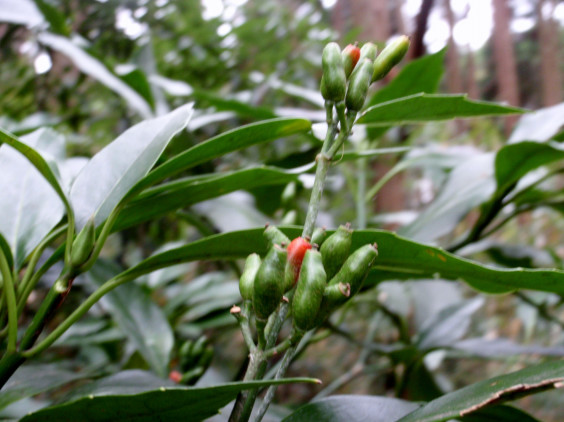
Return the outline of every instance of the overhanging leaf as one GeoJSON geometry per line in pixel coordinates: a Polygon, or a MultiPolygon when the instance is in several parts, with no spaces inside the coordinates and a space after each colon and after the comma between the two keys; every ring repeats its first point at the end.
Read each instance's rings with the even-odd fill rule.
{"type": "Polygon", "coordinates": [[[71,198],[76,214],[77,230],[81,229],[90,217],[94,217],[96,225],[104,221],[127,193],[137,182],[149,172],[173,136],[185,127],[192,114],[192,104],[187,104],[166,115],[157,118],[144,121],[127,130],[93,157],[77,176],[71,188],[71,198]]]}
{"type": "MultiPolygon", "coordinates": [[[[387,231],[377,230],[358,230],[353,233],[353,249],[369,243],[377,243],[379,252],[374,269],[368,277],[367,284],[374,284],[385,280],[412,279],[427,279],[435,277],[452,280],[464,280],[476,289],[491,293],[500,293],[512,291],[521,288],[564,294],[564,271],[553,269],[535,270],[517,269],[501,269],[487,266],[449,253],[440,248],[414,242],[387,231]]],[[[266,249],[262,235],[263,227],[210,236],[184,246],[150,257],[125,271],[126,275],[133,277],[142,275],[173,264],[198,260],[242,259],[253,252],[265,255],[266,249]]],[[[300,227],[283,227],[283,231],[291,238],[299,236],[301,232],[300,227]]]]}
{"type": "MultiPolygon", "coordinates": [[[[74,422],[78,421],[91,422],[113,422],[117,421],[146,422],[158,421],[163,422],[198,422],[217,414],[220,409],[235,398],[240,391],[264,386],[303,382],[316,383],[320,381],[310,378],[290,378],[273,381],[260,381],[238,382],[203,388],[190,388],[164,387],[154,390],[136,394],[130,392],[138,390],[133,384],[128,386],[126,392],[122,389],[117,389],[110,385],[98,392],[95,391],[88,395],[59,405],[46,408],[25,417],[20,422],[74,422]]],[[[162,384],[169,384],[165,380],[162,384]]]]}
{"type": "Polygon", "coordinates": [[[564,361],[556,361],[529,367],[525,369],[479,382],[445,395],[428,403],[419,409],[398,420],[398,422],[440,422],[469,415],[483,408],[519,398],[528,395],[564,386],[564,361]]]}
{"type": "Polygon", "coordinates": [[[523,113],[525,110],[519,108],[504,106],[489,102],[470,100],[464,95],[439,95],[421,93],[378,104],[367,109],[359,118],[357,122],[361,124],[374,125],[397,125],[411,123],[483,116],[502,115],[523,113]]]}

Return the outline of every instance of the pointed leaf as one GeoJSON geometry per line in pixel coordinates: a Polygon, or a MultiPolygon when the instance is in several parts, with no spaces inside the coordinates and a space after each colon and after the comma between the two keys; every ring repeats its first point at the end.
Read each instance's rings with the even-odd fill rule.
{"type": "MultiPolygon", "coordinates": [[[[170,325],[161,308],[151,300],[150,295],[137,284],[133,283],[127,283],[107,293],[102,299],[103,307],[109,311],[112,317],[117,324],[133,343],[139,352],[156,374],[162,377],[166,377],[171,353],[174,343],[173,333],[170,325]]],[[[119,273],[119,268],[107,262],[98,261],[89,272],[90,279],[97,289],[105,282],[119,273]]]]}
{"type": "MultiPolygon", "coordinates": [[[[549,269],[542,270],[506,269],[491,267],[451,254],[439,248],[414,242],[387,231],[377,230],[358,230],[353,233],[353,249],[369,243],[377,243],[379,252],[374,268],[367,280],[368,285],[386,280],[417,279],[427,279],[435,277],[452,280],[462,279],[478,290],[493,293],[503,293],[522,288],[564,294],[564,271],[549,269]]],[[[258,228],[214,235],[148,258],[125,271],[124,275],[131,277],[139,276],[170,265],[198,260],[241,259],[254,252],[265,255],[266,249],[262,235],[264,228],[258,228]]],[[[291,239],[301,234],[301,227],[287,227],[282,229],[291,239]]]]}
{"type": "MultiPolygon", "coordinates": [[[[129,371],[125,374],[130,380],[125,384],[123,378],[117,387],[108,378],[98,391],[94,390],[90,394],[62,404],[42,409],[23,418],[21,422],[74,422],[78,421],[91,422],[113,422],[117,421],[144,422],[158,421],[163,422],[195,422],[202,421],[218,413],[221,408],[236,398],[237,394],[242,390],[266,386],[302,382],[316,383],[320,381],[309,378],[296,378],[282,379],[275,381],[257,381],[228,383],[211,387],[197,388],[164,387],[170,383],[164,379],[161,387],[152,391],[141,392],[143,387],[134,376],[140,371],[129,371]]],[[[121,378],[125,377],[122,372],[121,378]]]]}
{"type": "Polygon", "coordinates": [[[164,163],[152,171],[136,185],[132,191],[137,193],[145,188],[197,165],[240,149],[259,144],[268,142],[294,134],[308,132],[311,128],[311,122],[305,119],[291,118],[279,118],[251,124],[225,132],[207,141],[198,144],[164,163]]]}
{"type": "Polygon", "coordinates": [[[509,107],[487,102],[470,100],[464,95],[437,95],[421,93],[385,102],[368,108],[358,119],[358,123],[370,125],[394,125],[421,122],[485,116],[523,113],[525,110],[513,107],[509,107]]]}
{"type": "Polygon", "coordinates": [[[508,141],[509,144],[525,141],[536,141],[541,142],[549,140],[559,132],[564,124],[564,103],[536,110],[523,116],[522,116],[515,128],[508,141]]]}
{"type": "Polygon", "coordinates": [[[402,418],[397,422],[438,422],[463,417],[484,408],[528,395],[564,386],[564,361],[555,361],[533,366],[508,374],[499,376],[473,384],[438,398],[402,418]]]}
{"type": "Polygon", "coordinates": [[[42,32],[38,34],[38,40],[43,44],[55,50],[68,57],[78,69],[100,82],[121,96],[129,105],[133,109],[143,118],[150,118],[153,114],[149,105],[140,95],[129,86],[108,70],[106,66],[75,44],[68,38],[46,32],[42,32]]]}
{"type": "Polygon", "coordinates": [[[95,155],[76,177],[71,189],[71,199],[75,209],[77,230],[81,229],[90,217],[94,217],[97,226],[104,221],[127,193],[137,182],[149,172],[173,136],[185,127],[192,114],[192,104],[187,104],[166,115],[157,118],[144,121],[127,130],[111,143],[95,155]]]}
{"type": "Polygon", "coordinates": [[[118,231],[187,206],[209,199],[224,195],[230,192],[262,186],[286,184],[297,179],[297,175],[272,168],[252,168],[216,176],[208,175],[204,178],[200,177],[182,179],[155,187],[149,190],[127,205],[114,226],[114,230],[118,231]]]}
{"type": "Polygon", "coordinates": [[[418,408],[418,404],[398,399],[385,397],[356,395],[336,395],[306,404],[284,419],[282,422],[300,422],[305,421],[328,422],[392,422],[418,408]]]}
{"type": "Polygon", "coordinates": [[[21,142],[12,135],[0,129],[0,142],[6,143],[0,149],[0,166],[3,175],[0,179],[0,232],[10,247],[16,268],[20,268],[27,256],[63,217],[65,208],[62,204],[69,206],[65,195],[51,166],[56,170],[56,165],[51,157],[46,159],[37,151],[41,151],[47,158],[49,154],[57,154],[64,149],[64,140],[60,135],[49,129],[41,129],[21,138],[21,142]],[[52,161],[50,166],[47,160],[52,161]]]}

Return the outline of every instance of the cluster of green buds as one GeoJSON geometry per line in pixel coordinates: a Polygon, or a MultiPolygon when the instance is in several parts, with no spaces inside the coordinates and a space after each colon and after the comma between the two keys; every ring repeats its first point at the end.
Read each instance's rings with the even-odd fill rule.
{"type": "Polygon", "coordinates": [[[204,334],[195,340],[190,339],[184,342],[180,347],[178,351],[178,362],[179,370],[174,370],[170,372],[169,377],[174,382],[185,385],[191,385],[195,384],[208,368],[213,358],[214,351],[206,336],[204,334]]]}
{"type": "Polygon", "coordinates": [[[342,127],[347,125],[345,118],[348,114],[349,120],[353,120],[364,104],[369,86],[373,83],[385,77],[389,72],[405,55],[409,47],[409,37],[401,36],[387,44],[379,55],[375,44],[368,42],[360,48],[356,45],[349,44],[342,51],[337,43],[333,42],[327,44],[323,50],[322,59],[323,74],[320,86],[321,93],[326,102],[328,124],[332,121],[333,104],[335,106],[342,127]]]}
{"type": "Polygon", "coordinates": [[[353,232],[348,224],[338,228],[335,232],[325,239],[326,234],[324,229],[319,228],[314,231],[312,239],[298,237],[291,240],[275,226],[268,226],[263,233],[269,249],[263,259],[255,253],[248,256],[239,284],[240,292],[244,300],[251,302],[257,321],[266,322],[270,315],[275,312],[282,301],[287,300],[285,294],[292,291],[291,306],[294,327],[301,332],[309,330],[322,324],[332,311],[343,304],[359,291],[378,254],[376,244],[367,244],[351,252],[353,232]]]}

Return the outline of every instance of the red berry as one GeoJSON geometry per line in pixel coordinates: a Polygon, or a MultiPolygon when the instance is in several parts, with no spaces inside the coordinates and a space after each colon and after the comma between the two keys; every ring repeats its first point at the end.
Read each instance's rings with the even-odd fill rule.
{"type": "Polygon", "coordinates": [[[182,378],[182,374],[178,371],[176,370],[172,370],[169,374],[169,379],[176,383],[178,383],[180,382],[182,378]]]}
{"type": "Polygon", "coordinates": [[[305,239],[301,237],[293,239],[287,248],[288,257],[288,261],[293,271],[294,279],[294,283],[298,278],[304,256],[307,250],[311,249],[312,245],[305,239]]]}
{"type": "Polygon", "coordinates": [[[341,54],[347,78],[349,77],[356,65],[359,60],[361,54],[361,50],[360,50],[357,45],[348,44],[343,50],[341,54]]]}

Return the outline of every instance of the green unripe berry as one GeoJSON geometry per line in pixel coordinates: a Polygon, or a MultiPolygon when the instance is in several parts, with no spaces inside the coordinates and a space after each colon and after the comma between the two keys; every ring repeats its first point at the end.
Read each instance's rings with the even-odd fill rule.
{"type": "Polygon", "coordinates": [[[341,51],[337,43],[332,42],[326,45],[323,51],[322,60],[323,76],[321,86],[321,92],[325,100],[338,102],[343,100],[345,98],[346,86],[346,75],[341,55],[341,51]]]}
{"type": "Polygon", "coordinates": [[[357,112],[362,109],[367,95],[368,89],[370,85],[373,72],[373,63],[367,59],[363,59],[357,66],[350,79],[349,86],[346,96],[346,100],[345,102],[348,110],[357,112]]]}
{"type": "Polygon", "coordinates": [[[277,244],[272,246],[263,260],[256,275],[253,287],[253,305],[257,319],[266,321],[271,313],[275,311],[278,306],[283,294],[284,273],[287,255],[287,251],[277,244]]]}
{"type": "Polygon", "coordinates": [[[261,259],[259,255],[254,252],[247,257],[243,271],[239,281],[239,288],[241,296],[245,300],[252,300],[253,295],[254,283],[258,270],[261,264],[261,259]]]}
{"type": "Polygon", "coordinates": [[[330,314],[350,298],[350,285],[346,284],[338,283],[339,284],[327,285],[324,291],[322,299],[318,313],[315,318],[314,326],[320,326],[327,319],[330,314]]]}
{"type": "Polygon", "coordinates": [[[72,244],[71,255],[71,266],[75,268],[79,267],[87,261],[94,249],[96,237],[94,219],[90,218],[86,224],[79,233],[72,244]]]}
{"type": "Polygon", "coordinates": [[[341,283],[344,285],[349,284],[350,286],[351,295],[356,294],[360,289],[366,277],[378,254],[377,249],[375,244],[369,244],[361,247],[352,253],[347,259],[336,275],[330,280],[329,284],[333,285],[341,283]]]}
{"type": "Polygon", "coordinates": [[[314,230],[314,231],[311,238],[311,244],[314,245],[318,245],[318,249],[323,243],[327,234],[325,228],[323,227],[319,227],[314,230]]]}
{"type": "Polygon", "coordinates": [[[374,68],[372,78],[372,83],[379,80],[386,76],[393,66],[399,63],[408,51],[410,43],[409,37],[404,35],[397,38],[386,46],[374,61],[374,68]]]}
{"type": "Polygon", "coordinates": [[[359,61],[363,61],[364,59],[368,59],[372,61],[373,62],[376,58],[378,53],[378,49],[376,45],[370,42],[368,42],[364,44],[360,50],[360,56],[359,61]]]}
{"type": "Polygon", "coordinates": [[[320,252],[310,248],[306,253],[303,261],[295,293],[292,304],[292,308],[294,324],[299,330],[306,331],[314,327],[316,320],[315,318],[319,310],[326,286],[327,278],[323,265],[320,252]]]}
{"type": "Polygon", "coordinates": [[[275,244],[286,246],[290,243],[290,239],[275,226],[273,225],[267,225],[263,233],[263,235],[267,243],[267,247],[269,248],[275,244]]]}
{"type": "Polygon", "coordinates": [[[330,279],[337,273],[349,255],[352,242],[352,231],[348,225],[346,226],[341,226],[330,236],[325,240],[320,249],[327,276],[330,279]]]}

